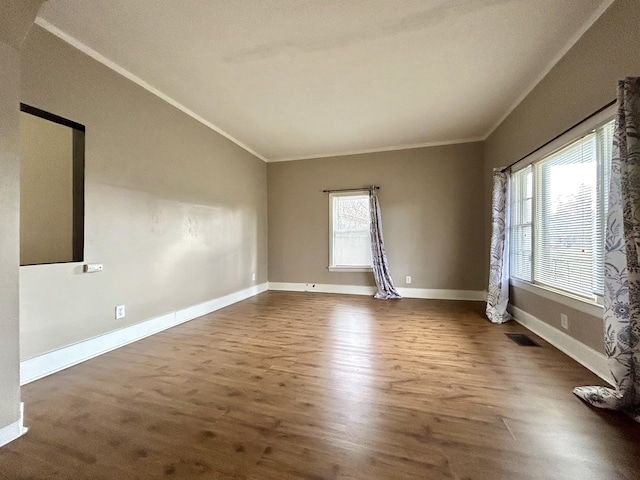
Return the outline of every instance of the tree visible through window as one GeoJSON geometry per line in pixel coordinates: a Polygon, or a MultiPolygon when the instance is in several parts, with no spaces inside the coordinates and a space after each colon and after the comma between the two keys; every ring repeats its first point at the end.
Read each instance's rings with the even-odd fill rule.
{"type": "Polygon", "coordinates": [[[370,267],[371,263],[369,199],[369,193],[359,192],[331,193],[330,198],[330,267],[370,267]]]}

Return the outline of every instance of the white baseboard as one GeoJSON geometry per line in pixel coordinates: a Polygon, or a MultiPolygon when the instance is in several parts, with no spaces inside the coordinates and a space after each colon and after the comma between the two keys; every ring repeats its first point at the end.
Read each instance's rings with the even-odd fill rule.
{"type": "Polygon", "coordinates": [[[20,418],[15,422],[1,429],[0,430],[0,447],[5,445],[18,438],[26,433],[28,429],[24,427],[24,405],[21,401],[20,408],[20,418]]]}
{"type": "Polygon", "coordinates": [[[332,293],[339,294],[368,295],[373,296],[377,291],[376,287],[367,286],[345,285],[326,284],[304,283],[291,283],[269,282],[269,290],[284,291],[307,292],[332,293]]]}
{"type": "MultiPolygon", "coordinates": [[[[324,284],[302,283],[291,283],[269,282],[269,290],[285,291],[313,292],[343,294],[368,295],[373,296],[377,291],[376,287],[367,286],[324,284]]],[[[482,291],[455,290],[435,289],[405,288],[396,288],[403,297],[410,298],[435,299],[448,300],[463,300],[486,301],[486,292],[482,291]]]]}
{"type": "Polygon", "coordinates": [[[403,297],[412,298],[448,300],[479,301],[486,301],[487,297],[487,291],[460,290],[440,289],[433,289],[411,288],[402,287],[397,289],[398,291],[403,297]]]}
{"type": "Polygon", "coordinates": [[[614,384],[608,365],[607,357],[603,354],[582,343],[570,336],[542,321],[536,317],[516,307],[510,305],[509,309],[513,315],[516,321],[591,371],[610,384],[614,384]]]}
{"type": "Polygon", "coordinates": [[[23,385],[113,350],[185,322],[261,293],[268,289],[268,284],[264,283],[234,293],[173,312],[96,337],[29,359],[22,361],[20,365],[20,381],[23,385]]]}

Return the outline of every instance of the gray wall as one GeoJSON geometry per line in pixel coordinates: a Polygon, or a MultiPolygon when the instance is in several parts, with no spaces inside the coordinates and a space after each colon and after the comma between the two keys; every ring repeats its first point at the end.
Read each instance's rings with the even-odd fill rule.
{"type": "MultiPolygon", "coordinates": [[[[485,213],[489,219],[491,196],[490,181],[492,168],[509,164],[541,145],[615,98],[617,79],[640,74],[640,0],[617,0],[595,23],[497,129],[490,136],[485,143],[485,213]]],[[[603,334],[602,319],[569,309],[564,305],[524,291],[512,291],[512,303],[517,307],[557,328],[560,320],[560,313],[570,314],[569,335],[597,350],[603,351],[603,334]]],[[[486,242],[488,251],[488,236],[486,242]]]]}
{"type": "Polygon", "coordinates": [[[353,285],[373,285],[372,273],[341,273],[328,271],[328,195],[321,193],[323,189],[359,187],[374,184],[380,185],[379,196],[382,212],[386,248],[393,278],[397,287],[483,291],[485,287],[483,198],[484,186],[482,180],[483,164],[481,142],[455,145],[268,164],[269,224],[269,278],[271,282],[311,283],[353,285]],[[412,285],[404,284],[406,275],[412,276],[412,285]]]}
{"type": "Polygon", "coordinates": [[[0,430],[18,421],[20,416],[19,357],[19,203],[20,187],[19,138],[20,66],[20,48],[42,2],[37,0],[7,0],[0,3],[0,204],[0,295],[0,430]]]}
{"type": "Polygon", "coordinates": [[[85,236],[85,261],[105,264],[103,273],[84,274],[80,263],[20,267],[21,359],[27,359],[64,346],[250,287],[267,281],[267,169],[266,164],[208,128],[37,26],[28,35],[22,56],[23,71],[21,100],[25,103],[86,125],[85,236]],[[120,304],[126,304],[126,319],[119,321],[114,320],[114,307],[120,304]]]}

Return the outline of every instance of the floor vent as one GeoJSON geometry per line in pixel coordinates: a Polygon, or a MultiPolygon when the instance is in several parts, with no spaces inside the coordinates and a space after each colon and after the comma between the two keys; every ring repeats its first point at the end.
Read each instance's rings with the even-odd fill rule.
{"type": "Polygon", "coordinates": [[[506,333],[506,336],[516,343],[520,346],[532,346],[539,347],[541,346],[525,334],[513,333],[506,333]]]}

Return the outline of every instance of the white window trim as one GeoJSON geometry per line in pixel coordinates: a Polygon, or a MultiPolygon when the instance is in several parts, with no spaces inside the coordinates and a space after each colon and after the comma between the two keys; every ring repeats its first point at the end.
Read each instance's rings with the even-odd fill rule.
{"type": "Polygon", "coordinates": [[[344,273],[351,272],[372,272],[373,270],[371,265],[337,265],[333,264],[333,245],[334,247],[333,228],[334,224],[333,217],[333,198],[337,196],[343,197],[348,196],[356,196],[369,195],[369,191],[367,188],[362,190],[357,190],[346,192],[333,192],[329,193],[329,263],[328,268],[329,272],[340,272],[344,273]]]}

